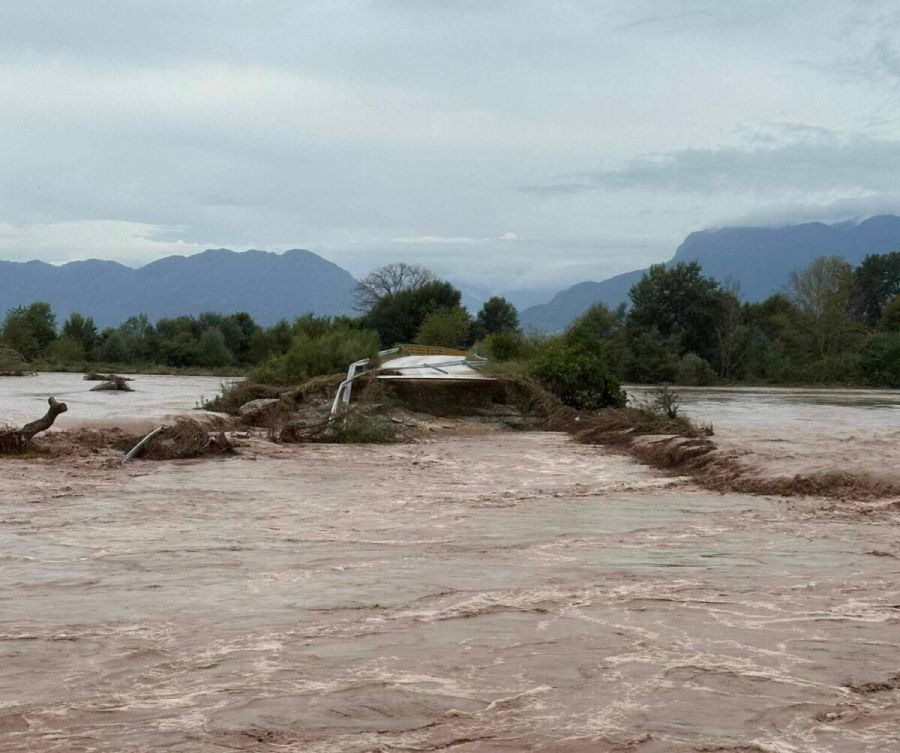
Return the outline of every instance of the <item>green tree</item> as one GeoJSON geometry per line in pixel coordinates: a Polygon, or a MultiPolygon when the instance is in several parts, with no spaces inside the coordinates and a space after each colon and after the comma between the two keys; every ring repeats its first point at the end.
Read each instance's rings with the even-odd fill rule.
{"type": "Polygon", "coordinates": [[[879,329],[896,332],[900,331],[900,295],[896,295],[884,308],[879,323],[879,329]]]}
{"type": "Polygon", "coordinates": [[[475,339],[480,339],[499,332],[519,332],[519,316],[515,306],[503,297],[495,296],[485,302],[476,317],[474,324],[474,331],[475,339]]]}
{"type": "Polygon", "coordinates": [[[610,372],[602,351],[585,347],[577,341],[569,341],[564,335],[548,342],[531,366],[530,373],[544,388],[555,395],[566,405],[582,410],[594,410],[611,406],[620,407],[624,405],[625,397],[616,379],[610,372]]]}
{"type": "Polygon", "coordinates": [[[626,310],[624,304],[613,312],[605,304],[597,302],[590,307],[569,326],[566,335],[569,342],[578,343],[586,349],[602,350],[612,372],[617,375],[624,375],[628,356],[625,328],[626,310]]]}
{"type": "Polygon", "coordinates": [[[829,366],[837,362],[840,355],[848,350],[861,333],[850,312],[851,299],[854,293],[854,277],[852,269],[846,261],[838,257],[819,257],[804,270],[792,273],[789,286],[790,296],[798,312],[796,321],[808,356],[822,363],[823,375],[827,375],[829,366]]]}
{"type": "Polygon", "coordinates": [[[742,376],[773,382],[782,381],[788,377],[789,367],[789,353],[800,352],[800,338],[798,334],[796,321],[799,314],[796,308],[788,297],[782,294],[775,294],[761,302],[744,304],[741,311],[741,322],[747,333],[746,353],[743,361],[742,376]]]}
{"type": "Polygon", "coordinates": [[[890,332],[877,332],[869,337],[860,352],[859,363],[859,369],[864,381],[872,386],[896,388],[900,387],[900,330],[890,332]]]}
{"type": "Polygon", "coordinates": [[[268,329],[259,328],[251,338],[250,349],[248,360],[253,363],[261,363],[271,356],[276,355],[282,355],[287,352],[290,347],[294,334],[290,324],[285,320],[281,320],[268,329]]]}
{"type": "Polygon", "coordinates": [[[109,362],[121,361],[131,363],[151,363],[159,360],[159,337],[156,329],[145,314],[141,314],[129,318],[118,327],[116,341],[109,348],[121,353],[120,358],[116,359],[103,358],[102,360],[109,362]]]}
{"type": "Polygon", "coordinates": [[[457,306],[452,308],[445,308],[434,310],[427,315],[421,325],[416,335],[415,342],[420,344],[456,348],[463,348],[469,340],[472,328],[471,318],[464,308],[457,306]]]}
{"type": "Polygon", "coordinates": [[[45,302],[35,302],[26,307],[18,307],[8,311],[0,329],[0,340],[9,347],[17,351],[27,360],[31,361],[45,353],[48,347],[56,338],[56,319],[49,304],[45,302]]]}
{"type": "Polygon", "coordinates": [[[165,363],[172,366],[181,367],[196,365],[199,351],[199,342],[189,329],[174,329],[171,333],[162,337],[159,344],[160,353],[165,363]]]}
{"type": "Polygon", "coordinates": [[[82,351],[82,359],[89,359],[98,339],[98,331],[93,319],[89,317],[85,317],[77,312],[72,312],[67,319],[63,326],[61,337],[69,340],[78,344],[82,351]]]}
{"type": "Polygon", "coordinates": [[[861,264],[854,271],[855,289],[853,293],[852,307],[855,314],[861,318],[869,326],[874,326],[878,323],[885,305],[900,292],[900,250],[886,254],[877,254],[867,255],[861,264]]]}
{"type": "Polygon", "coordinates": [[[233,355],[226,343],[226,339],[221,330],[215,326],[204,331],[199,340],[197,348],[197,364],[213,368],[229,365],[233,360],[233,355]]]}
{"type": "Polygon", "coordinates": [[[94,350],[94,356],[97,361],[110,364],[123,363],[129,362],[131,359],[127,344],[120,331],[112,328],[105,328],[100,334],[94,350]]]}
{"type": "Polygon", "coordinates": [[[433,281],[412,289],[404,289],[392,295],[381,297],[362,321],[365,326],[377,331],[382,343],[387,346],[411,342],[416,336],[422,324],[429,313],[442,308],[454,308],[460,305],[461,293],[449,283],[441,281],[433,281]]]}
{"type": "Polygon", "coordinates": [[[88,359],[84,346],[80,341],[70,336],[60,336],[46,350],[44,357],[52,363],[72,367],[79,367],[84,365],[88,359]]]}
{"type": "Polygon", "coordinates": [[[639,383],[662,383],[676,381],[679,362],[678,345],[676,336],[663,337],[655,327],[630,330],[628,337],[628,359],[626,370],[629,379],[639,383]]]}
{"type": "Polygon", "coordinates": [[[708,361],[716,359],[717,343],[715,327],[721,314],[722,298],[718,282],[711,278],[703,276],[699,262],[679,263],[672,266],[654,265],[632,289],[629,294],[632,304],[628,317],[629,339],[641,332],[655,328],[663,340],[673,339],[677,357],[691,351],[708,361]]]}
{"type": "Polygon", "coordinates": [[[742,366],[750,345],[750,330],[743,321],[739,283],[727,280],[719,292],[718,316],[714,326],[718,375],[725,379],[731,379],[742,366]]]}

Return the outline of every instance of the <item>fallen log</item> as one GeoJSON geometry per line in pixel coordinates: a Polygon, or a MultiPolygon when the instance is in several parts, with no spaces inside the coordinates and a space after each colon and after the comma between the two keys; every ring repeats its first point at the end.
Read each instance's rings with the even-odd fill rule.
{"type": "Polygon", "coordinates": [[[49,408],[46,414],[42,417],[26,424],[20,429],[0,432],[0,454],[22,453],[28,450],[34,436],[50,428],[54,423],[57,417],[68,410],[66,403],[58,402],[52,395],[48,400],[49,408]]]}

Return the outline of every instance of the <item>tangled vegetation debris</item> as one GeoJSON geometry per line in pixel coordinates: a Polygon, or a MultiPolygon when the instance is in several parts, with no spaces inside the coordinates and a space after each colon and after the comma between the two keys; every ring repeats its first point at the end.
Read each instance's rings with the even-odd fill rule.
{"type": "Polygon", "coordinates": [[[241,380],[229,384],[221,383],[219,394],[210,400],[204,401],[199,407],[208,411],[238,415],[242,405],[255,399],[278,398],[284,390],[268,385],[260,384],[245,380],[241,380]]]}
{"type": "Polygon", "coordinates": [[[106,380],[95,386],[89,391],[125,391],[130,392],[134,389],[127,383],[132,380],[115,375],[108,375],[106,380]]]}
{"type": "Polygon", "coordinates": [[[116,374],[111,374],[113,373],[105,374],[91,371],[84,374],[83,379],[86,381],[99,381],[103,382],[110,381],[116,381],[129,382],[134,380],[128,377],[122,377],[116,374]]]}
{"type": "Polygon", "coordinates": [[[134,457],[149,460],[165,460],[194,458],[208,456],[233,454],[234,445],[223,430],[210,431],[208,427],[193,419],[181,418],[174,425],[163,427],[152,435],[134,457]]]}

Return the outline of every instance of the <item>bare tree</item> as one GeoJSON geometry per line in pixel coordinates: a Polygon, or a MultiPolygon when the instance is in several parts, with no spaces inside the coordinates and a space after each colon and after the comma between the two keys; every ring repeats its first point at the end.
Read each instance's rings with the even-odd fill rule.
{"type": "Polygon", "coordinates": [[[398,262],[385,265],[374,270],[358,283],[355,292],[355,307],[358,311],[367,312],[380,300],[385,297],[392,296],[403,290],[413,290],[421,287],[436,280],[435,275],[425,267],[398,262]]]}
{"type": "Polygon", "coordinates": [[[741,322],[741,294],[739,281],[729,277],[724,280],[720,287],[721,295],[721,304],[719,314],[715,328],[719,361],[718,368],[719,376],[726,379],[732,376],[734,370],[739,364],[746,352],[746,329],[741,322]]]}

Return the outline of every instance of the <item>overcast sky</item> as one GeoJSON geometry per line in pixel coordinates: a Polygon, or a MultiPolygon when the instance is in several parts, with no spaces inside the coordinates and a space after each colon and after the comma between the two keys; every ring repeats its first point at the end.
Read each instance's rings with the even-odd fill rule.
{"type": "Polygon", "coordinates": [[[25,0],[0,4],[0,258],[52,261],[100,257],[136,266],[161,256],[213,247],[281,249],[307,247],[359,274],[390,259],[422,262],[457,281],[492,290],[555,289],[583,279],[599,279],[669,258],[687,232],[715,225],[857,218],[900,208],[900,4],[895,0],[394,0],[77,0],[25,0]]]}

